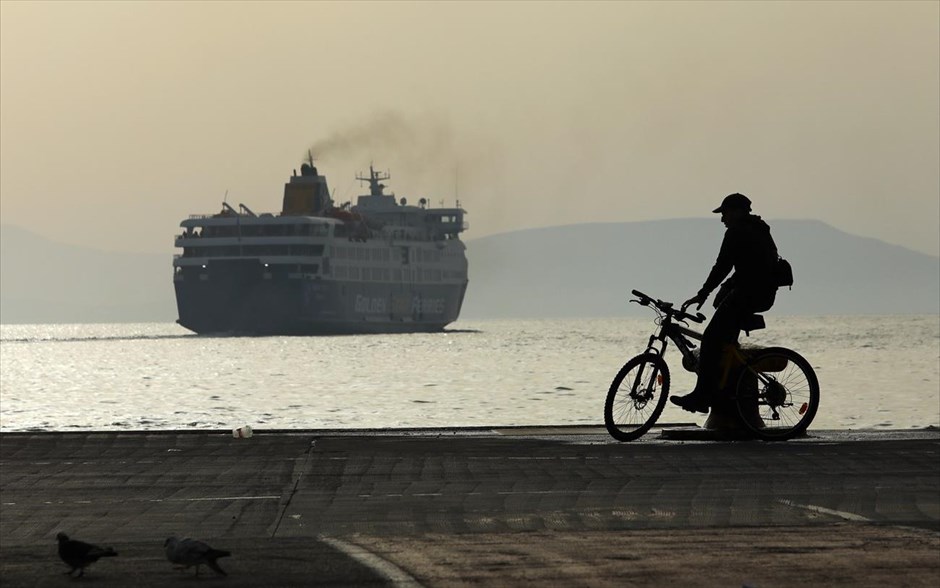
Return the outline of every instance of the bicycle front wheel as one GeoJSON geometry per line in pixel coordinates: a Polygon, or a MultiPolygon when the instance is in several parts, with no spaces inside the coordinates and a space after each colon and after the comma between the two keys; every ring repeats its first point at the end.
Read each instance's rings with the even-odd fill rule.
{"type": "Polygon", "coordinates": [[[736,391],[736,401],[741,420],[758,438],[769,441],[780,441],[790,439],[803,434],[816,415],[820,397],[819,384],[815,373],[807,360],[793,350],[778,347],[760,350],[750,356],[738,379],[736,391]]]}
{"type": "Polygon", "coordinates": [[[642,436],[652,427],[663,411],[668,394],[670,380],[669,369],[662,357],[651,352],[634,357],[624,365],[612,382],[606,399],[604,415],[606,427],[611,436],[620,441],[632,441],[642,436]]]}

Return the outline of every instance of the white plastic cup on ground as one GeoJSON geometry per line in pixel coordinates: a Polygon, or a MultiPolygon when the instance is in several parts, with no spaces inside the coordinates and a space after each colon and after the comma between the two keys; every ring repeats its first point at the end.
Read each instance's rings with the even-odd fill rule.
{"type": "Polygon", "coordinates": [[[233,429],[232,432],[234,438],[250,438],[252,435],[252,429],[250,425],[244,425],[244,426],[233,429]]]}

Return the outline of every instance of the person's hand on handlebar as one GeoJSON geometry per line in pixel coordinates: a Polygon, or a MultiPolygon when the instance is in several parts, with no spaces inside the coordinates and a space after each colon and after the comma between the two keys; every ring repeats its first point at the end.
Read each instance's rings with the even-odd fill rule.
{"type": "Polygon", "coordinates": [[[682,304],[681,309],[684,313],[687,307],[693,304],[697,304],[696,310],[700,310],[703,305],[707,299],[707,296],[699,294],[696,294],[695,296],[689,299],[682,304]]]}

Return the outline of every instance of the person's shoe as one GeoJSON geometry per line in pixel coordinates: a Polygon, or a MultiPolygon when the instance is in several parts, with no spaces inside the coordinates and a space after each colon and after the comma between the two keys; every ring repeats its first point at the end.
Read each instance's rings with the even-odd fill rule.
{"type": "Polygon", "coordinates": [[[691,393],[684,396],[678,396],[674,395],[669,398],[671,402],[689,412],[695,412],[708,413],[710,408],[710,404],[708,400],[695,393],[691,393]]]}

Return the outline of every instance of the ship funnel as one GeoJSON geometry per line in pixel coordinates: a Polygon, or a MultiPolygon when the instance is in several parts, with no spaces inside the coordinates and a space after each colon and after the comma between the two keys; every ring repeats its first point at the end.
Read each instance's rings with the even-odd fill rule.
{"type": "Polygon", "coordinates": [[[282,209],[281,215],[314,216],[322,215],[332,204],[325,176],[320,175],[314,165],[311,156],[310,161],[302,164],[299,176],[295,175],[290,178],[289,182],[285,185],[282,209]]]}

